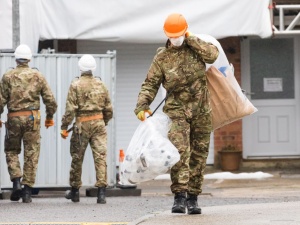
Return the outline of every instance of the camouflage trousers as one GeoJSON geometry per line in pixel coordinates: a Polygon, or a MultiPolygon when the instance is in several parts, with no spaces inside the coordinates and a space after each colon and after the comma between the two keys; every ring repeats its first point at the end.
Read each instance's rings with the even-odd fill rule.
{"type": "MultiPolygon", "coordinates": [[[[40,151],[40,125],[38,126],[36,130],[33,130],[33,119],[31,119],[27,116],[18,116],[9,118],[7,122],[8,134],[8,138],[5,139],[5,148],[6,160],[11,181],[12,180],[18,177],[22,177],[22,184],[25,185],[25,184],[31,187],[34,185],[35,181],[40,151]],[[19,155],[21,152],[21,146],[23,140],[24,152],[24,156],[23,175],[21,168],[19,159],[19,155]]],[[[36,123],[40,124],[40,120],[36,123]]]]}
{"type": "Polygon", "coordinates": [[[70,146],[70,151],[72,159],[70,173],[70,186],[77,188],[80,188],[82,185],[81,177],[82,173],[82,166],[85,152],[87,148],[88,144],[90,144],[94,160],[94,164],[96,173],[96,180],[95,187],[107,187],[107,166],[106,162],[107,150],[107,137],[106,128],[103,120],[92,120],[92,121],[81,122],[81,132],[79,137],[78,130],[74,130],[72,134],[70,146]]]}
{"type": "Polygon", "coordinates": [[[172,180],[171,189],[172,193],[181,192],[187,192],[191,194],[198,195],[202,192],[202,187],[204,176],[204,172],[206,165],[206,159],[207,159],[210,141],[210,135],[212,130],[211,119],[211,114],[205,114],[187,121],[185,118],[179,119],[172,119],[172,123],[171,128],[169,132],[169,139],[179,151],[180,155],[180,161],[174,165],[171,169],[171,182],[172,180]]]}

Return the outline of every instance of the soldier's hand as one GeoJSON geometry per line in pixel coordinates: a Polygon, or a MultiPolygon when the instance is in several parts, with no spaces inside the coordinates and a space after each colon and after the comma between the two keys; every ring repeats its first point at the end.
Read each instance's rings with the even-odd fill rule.
{"type": "Polygon", "coordinates": [[[61,132],[60,133],[62,138],[65,139],[68,137],[68,133],[67,130],[61,130],[61,132]]]}
{"type": "Polygon", "coordinates": [[[52,119],[46,119],[45,122],[45,126],[47,129],[52,126],[54,126],[54,120],[52,119]]]}
{"type": "Polygon", "coordinates": [[[146,115],[144,114],[148,113],[150,116],[152,114],[151,110],[142,110],[137,114],[137,118],[142,121],[144,121],[146,119],[146,115]]]}
{"type": "Polygon", "coordinates": [[[185,37],[193,36],[194,34],[192,32],[188,31],[185,33],[185,37]]]}

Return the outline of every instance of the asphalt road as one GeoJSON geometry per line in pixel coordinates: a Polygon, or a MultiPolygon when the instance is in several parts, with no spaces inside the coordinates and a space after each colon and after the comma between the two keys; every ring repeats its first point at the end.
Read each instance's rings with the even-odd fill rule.
{"type": "MultiPolygon", "coordinates": [[[[139,224],[143,225],[150,224],[182,224],[182,221],[193,220],[189,224],[197,224],[197,217],[191,217],[191,215],[183,215],[171,214],[170,210],[173,203],[173,196],[169,190],[170,180],[156,180],[143,183],[137,186],[143,190],[141,196],[107,197],[107,205],[96,204],[96,197],[86,197],[84,189],[81,190],[81,196],[80,203],[73,203],[64,198],[65,191],[45,192],[41,191],[38,195],[33,197],[33,202],[29,204],[25,204],[20,202],[12,202],[8,199],[0,200],[0,224],[13,224],[48,223],[63,224],[67,223],[78,224],[86,223],[101,224],[139,224]],[[165,218],[167,222],[163,222],[165,218]]],[[[244,215],[259,215],[260,211],[260,207],[270,208],[279,206],[279,213],[281,205],[286,209],[294,205],[299,206],[298,211],[300,207],[300,175],[299,171],[291,171],[287,172],[279,171],[271,171],[273,177],[264,179],[230,180],[215,179],[211,180],[206,179],[203,186],[203,193],[198,199],[199,205],[201,206],[203,213],[198,219],[203,220],[207,217],[207,224],[220,224],[212,222],[215,218],[216,222],[222,213],[230,215],[229,221],[233,218],[232,209],[236,216],[244,215]],[[293,203],[287,207],[284,203],[293,203]]],[[[283,223],[272,223],[279,224],[298,224],[297,217],[288,221],[280,221],[283,223]]],[[[293,214],[293,210],[288,210],[293,214]]],[[[289,218],[294,218],[291,214],[289,218]]],[[[272,211],[275,213],[277,209],[272,211]]]]}

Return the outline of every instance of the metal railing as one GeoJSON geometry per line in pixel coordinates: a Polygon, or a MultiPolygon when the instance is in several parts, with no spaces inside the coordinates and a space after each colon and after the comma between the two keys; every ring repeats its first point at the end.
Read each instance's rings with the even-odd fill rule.
{"type": "Polygon", "coordinates": [[[279,12],[279,16],[276,18],[276,16],[273,16],[273,29],[275,35],[283,35],[300,34],[300,27],[299,29],[300,21],[300,5],[276,5],[275,7],[279,12]],[[286,13],[291,10],[292,10],[298,14],[296,16],[292,16],[286,13]],[[275,19],[277,19],[279,20],[274,20],[275,19]]]}

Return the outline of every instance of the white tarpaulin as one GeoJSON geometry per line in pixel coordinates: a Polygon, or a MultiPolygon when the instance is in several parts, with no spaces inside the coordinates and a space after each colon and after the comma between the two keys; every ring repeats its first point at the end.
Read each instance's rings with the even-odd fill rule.
{"type": "Polygon", "coordinates": [[[11,49],[12,47],[12,31],[13,33],[12,24],[12,1],[6,0],[0,0],[0,25],[1,29],[0,38],[0,49],[11,49]]]}
{"type": "MultiPolygon", "coordinates": [[[[164,21],[169,14],[174,12],[183,14],[189,24],[189,30],[194,33],[201,33],[208,34],[218,39],[231,36],[259,36],[262,38],[270,37],[272,34],[270,12],[268,8],[269,0],[196,0],[176,1],[154,0],[114,0],[112,1],[102,0],[20,0],[20,42],[30,45],[34,52],[38,46],[38,40],[49,39],[83,39],[105,41],[136,42],[137,43],[158,43],[165,42],[166,38],[163,31],[163,25],[164,21]]],[[[11,0],[0,0],[0,25],[1,29],[0,42],[6,48],[11,48],[11,30],[12,22],[4,16],[11,13],[5,12],[12,7],[11,0]]]]}

